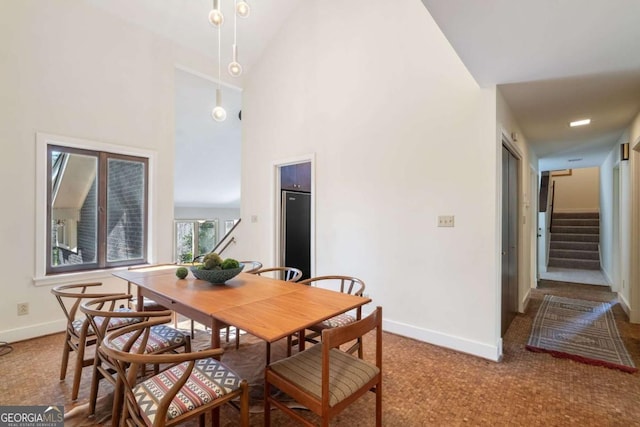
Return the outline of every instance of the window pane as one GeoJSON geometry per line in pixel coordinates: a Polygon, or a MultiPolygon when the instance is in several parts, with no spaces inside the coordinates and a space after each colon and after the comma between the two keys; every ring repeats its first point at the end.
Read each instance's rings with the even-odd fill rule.
{"type": "Polygon", "coordinates": [[[199,224],[198,240],[199,254],[205,254],[209,252],[214,248],[216,243],[216,239],[217,221],[205,221],[199,224]]]}
{"type": "Polygon", "coordinates": [[[192,261],[194,256],[193,250],[194,246],[194,223],[190,221],[188,222],[178,222],[176,224],[176,262],[183,263],[192,261]]]}
{"type": "Polygon", "coordinates": [[[106,252],[107,262],[115,262],[140,259],[144,258],[145,242],[145,165],[141,162],[109,158],[107,164],[107,248],[106,252]]]}
{"type": "Polygon", "coordinates": [[[49,197],[51,209],[50,217],[51,267],[60,267],[68,265],[89,264],[95,264],[97,260],[97,226],[98,222],[97,181],[97,171],[98,159],[94,156],[55,150],[51,150],[49,159],[51,184],[49,197]]]}

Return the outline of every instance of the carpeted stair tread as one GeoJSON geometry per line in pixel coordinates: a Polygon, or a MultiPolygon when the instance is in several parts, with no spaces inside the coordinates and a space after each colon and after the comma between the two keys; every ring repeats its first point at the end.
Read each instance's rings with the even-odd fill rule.
{"type": "Polygon", "coordinates": [[[568,234],[574,233],[577,234],[594,234],[598,235],[600,230],[599,231],[599,226],[557,226],[554,224],[551,229],[551,233],[568,234]]]}
{"type": "Polygon", "coordinates": [[[550,249],[567,249],[589,251],[598,251],[598,242],[589,242],[567,241],[556,241],[552,240],[550,243],[550,249]]]}
{"type": "Polygon", "coordinates": [[[599,219],[573,218],[567,218],[565,219],[554,219],[553,226],[586,226],[599,227],[599,219]]]}
{"type": "Polygon", "coordinates": [[[599,243],[599,234],[589,234],[567,233],[551,233],[551,242],[557,241],[570,242],[590,242],[599,243]]]}
{"type": "Polygon", "coordinates": [[[561,219],[586,218],[599,219],[599,212],[554,212],[553,215],[554,220],[557,219],[561,219]]]}
{"type": "Polygon", "coordinates": [[[599,260],[571,259],[573,258],[549,258],[548,266],[553,267],[569,268],[589,270],[600,270],[600,264],[599,260]]]}
{"type": "Polygon", "coordinates": [[[583,250],[565,249],[551,249],[550,254],[550,258],[580,259],[589,260],[599,260],[599,253],[596,251],[583,250]]]}

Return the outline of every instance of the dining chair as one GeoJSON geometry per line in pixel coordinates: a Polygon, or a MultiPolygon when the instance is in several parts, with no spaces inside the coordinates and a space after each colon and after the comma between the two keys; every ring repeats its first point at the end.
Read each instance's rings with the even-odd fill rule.
{"type": "Polygon", "coordinates": [[[302,276],[302,271],[296,268],[292,267],[272,267],[268,268],[261,268],[253,273],[260,276],[264,275],[268,275],[277,279],[292,282],[297,282],[302,276]]]}
{"type": "Polygon", "coordinates": [[[219,360],[224,350],[213,349],[175,354],[142,354],[151,339],[152,328],[162,323],[162,319],[155,319],[136,324],[108,333],[97,351],[116,368],[118,382],[123,385],[125,406],[120,421],[120,425],[141,426],[172,426],[183,422],[196,416],[200,416],[200,425],[204,424],[205,413],[211,411],[213,425],[217,427],[219,423],[219,407],[227,402],[233,406],[233,399],[239,399],[240,425],[244,427],[249,426],[249,398],[247,382],[219,360]],[[138,371],[146,364],[161,365],[170,364],[166,369],[143,381],[137,382],[138,371]]]}
{"type": "MultiPolygon", "coordinates": [[[[81,312],[85,314],[97,338],[96,347],[96,355],[93,365],[92,378],[89,401],[89,414],[94,416],[100,380],[104,378],[116,387],[115,368],[106,360],[100,356],[99,350],[101,343],[107,332],[107,324],[116,323],[124,318],[133,319],[137,322],[147,321],[151,318],[162,318],[167,322],[171,322],[172,310],[137,311],[125,312],[117,311],[118,303],[124,303],[132,298],[130,294],[102,297],[84,302],[80,307],[81,312]]],[[[185,353],[191,351],[191,344],[189,335],[164,324],[160,324],[152,327],[147,345],[143,352],[150,354],[173,352],[182,348],[185,353]]],[[[116,388],[114,394],[113,414],[112,419],[117,421],[121,412],[121,391],[116,388]]],[[[145,366],[142,366],[142,374],[145,375],[145,366]]],[[[138,343],[134,343],[133,348],[137,350],[138,343]]],[[[156,373],[158,369],[156,365],[154,369],[156,373]]]]}
{"type": "Polygon", "coordinates": [[[322,418],[321,426],[328,426],[330,421],[340,412],[370,390],[376,393],[375,425],[382,426],[382,308],[378,306],[373,313],[363,319],[344,326],[322,330],[322,342],[292,356],[270,364],[265,370],[264,407],[265,426],[271,426],[271,404],[303,425],[310,426],[315,425],[278,399],[282,394],[270,394],[273,386],[322,418]],[[375,363],[358,358],[340,349],[342,344],[358,339],[375,328],[375,363]]]}
{"type": "MultiPolygon", "coordinates": [[[[362,280],[352,276],[332,275],[320,276],[307,279],[300,281],[299,283],[323,288],[358,296],[362,296],[365,288],[365,284],[362,280]]],[[[354,322],[360,318],[361,314],[361,308],[356,309],[356,317],[348,313],[341,314],[309,327],[310,333],[305,334],[305,340],[314,343],[318,343],[318,337],[320,337],[323,330],[346,325],[354,322]]],[[[349,350],[352,354],[356,349],[360,358],[363,356],[362,349],[361,340],[357,340],[349,350]]],[[[292,345],[297,344],[293,340],[292,345]]],[[[290,348],[287,353],[290,354],[290,348]]]]}
{"type": "MultiPolygon", "coordinates": [[[[160,311],[169,310],[169,308],[163,306],[150,298],[144,297],[142,311],[160,311]]],[[[129,267],[128,270],[136,270],[140,271],[145,270],[149,270],[167,268],[173,267],[177,269],[178,265],[171,263],[167,263],[163,264],[159,264],[136,266],[129,267]]],[[[174,324],[174,328],[178,328],[178,313],[172,312],[174,324]]],[[[195,321],[190,319],[191,329],[191,337],[194,337],[195,333],[195,321]]],[[[132,293],[131,291],[132,283],[128,281],[127,289],[127,293],[132,293]]],[[[134,296],[131,301],[135,301],[137,300],[134,296]]]]}
{"type": "Polygon", "coordinates": [[[242,272],[252,274],[259,270],[263,267],[262,263],[258,261],[240,261],[240,263],[244,264],[245,267],[242,272]]]}
{"type": "MultiPolygon", "coordinates": [[[[89,292],[95,288],[100,287],[102,283],[91,283],[60,285],[52,288],[51,292],[56,298],[66,317],[65,337],[61,364],[60,381],[65,380],[70,355],[71,351],[76,353],[76,357],[71,397],[75,401],[78,397],[81,378],[83,368],[94,363],[94,356],[85,357],[87,347],[95,346],[96,340],[95,332],[87,319],[78,315],[78,309],[83,300],[116,295],[124,295],[123,293],[103,292],[89,292]]],[[[134,319],[122,318],[116,323],[109,322],[108,328],[113,329],[131,323],[134,319]]],[[[127,308],[118,308],[123,311],[131,311],[127,308]]]]}

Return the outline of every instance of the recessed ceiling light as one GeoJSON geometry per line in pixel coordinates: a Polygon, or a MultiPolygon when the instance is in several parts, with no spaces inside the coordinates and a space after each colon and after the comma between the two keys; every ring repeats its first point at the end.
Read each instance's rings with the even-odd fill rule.
{"type": "Polygon", "coordinates": [[[569,126],[572,127],[581,126],[590,124],[591,120],[592,119],[584,119],[575,121],[569,123],[569,126]]]}

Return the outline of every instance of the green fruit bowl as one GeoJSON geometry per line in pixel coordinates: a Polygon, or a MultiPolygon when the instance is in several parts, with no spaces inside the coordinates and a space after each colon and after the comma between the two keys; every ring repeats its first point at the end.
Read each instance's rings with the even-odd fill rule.
{"type": "Polygon", "coordinates": [[[221,270],[210,270],[200,269],[196,266],[190,267],[192,274],[198,279],[207,281],[214,284],[223,284],[240,273],[244,267],[244,264],[240,263],[238,268],[227,269],[221,270]]]}

